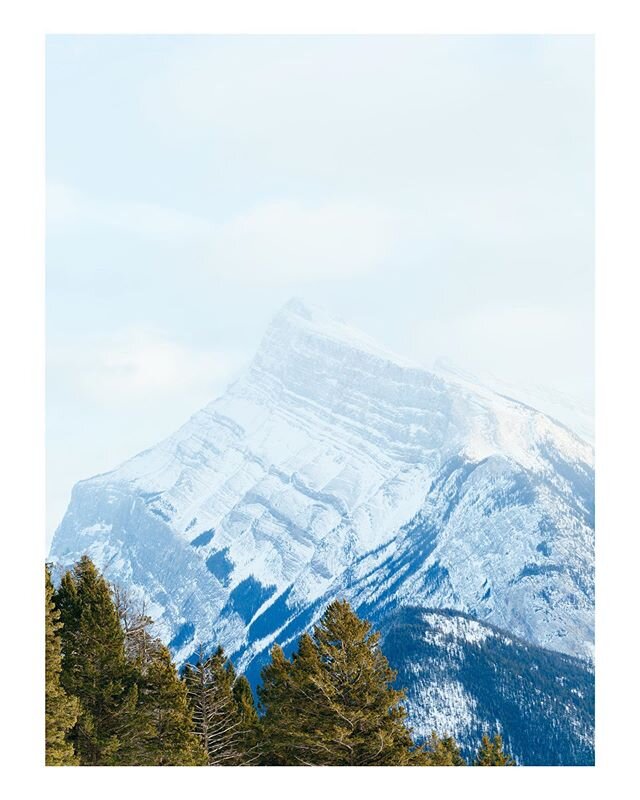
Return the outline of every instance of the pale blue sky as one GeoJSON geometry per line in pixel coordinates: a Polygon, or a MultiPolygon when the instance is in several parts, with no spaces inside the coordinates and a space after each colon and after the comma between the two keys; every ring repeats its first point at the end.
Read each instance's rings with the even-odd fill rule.
{"type": "Polygon", "coordinates": [[[429,365],[438,355],[516,383],[537,384],[570,394],[589,407],[593,389],[593,41],[591,37],[55,37],[47,45],[47,391],[48,535],[61,520],[73,482],[110,467],[176,429],[193,411],[220,393],[250,358],[271,316],[293,294],[323,306],[358,325],[390,347],[429,365]]]}

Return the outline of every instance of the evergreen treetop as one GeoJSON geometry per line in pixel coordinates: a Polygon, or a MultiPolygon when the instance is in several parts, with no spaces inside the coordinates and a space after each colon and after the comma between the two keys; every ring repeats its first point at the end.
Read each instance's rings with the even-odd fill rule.
{"type": "Polygon", "coordinates": [[[62,651],[60,637],[61,622],[60,614],[53,601],[54,591],[48,567],[45,567],[45,744],[45,763],[49,766],[73,765],[78,763],[72,744],[67,737],[77,720],[79,709],[78,698],[68,695],[61,685],[60,678],[62,670],[62,651]]]}
{"type": "Polygon", "coordinates": [[[118,763],[118,752],[125,744],[128,738],[135,735],[135,708],[137,697],[134,673],[125,657],[124,636],[108,585],[87,556],[83,556],[73,569],[65,574],[53,599],[60,612],[62,624],[61,637],[64,658],[61,681],[66,691],[79,699],[81,709],[71,739],[82,764],[96,765],[118,763]]]}
{"type": "Polygon", "coordinates": [[[182,766],[194,766],[207,764],[206,754],[195,732],[185,684],[180,679],[173,664],[168,649],[157,640],[151,640],[145,650],[145,661],[140,656],[136,662],[138,673],[138,714],[140,718],[139,734],[136,743],[135,764],[163,766],[167,765],[182,766]]]}
{"type": "Polygon", "coordinates": [[[477,754],[474,762],[474,766],[515,766],[516,762],[510,755],[503,750],[503,741],[501,735],[496,733],[492,740],[487,734],[483,735],[480,747],[477,754]]]}
{"type": "Polygon", "coordinates": [[[453,737],[449,736],[441,738],[434,731],[424,746],[426,754],[426,764],[430,766],[466,766],[467,763],[461,754],[458,746],[453,737]]]}
{"type": "Polygon", "coordinates": [[[271,662],[262,672],[263,685],[257,690],[265,713],[261,723],[265,763],[344,765],[404,765],[426,763],[424,752],[415,747],[405,721],[406,712],[402,705],[403,693],[391,686],[396,676],[379,648],[379,635],[371,631],[371,624],[357,616],[346,601],[332,602],[311,635],[304,633],[290,662],[279,647],[273,647],[271,662]]]}

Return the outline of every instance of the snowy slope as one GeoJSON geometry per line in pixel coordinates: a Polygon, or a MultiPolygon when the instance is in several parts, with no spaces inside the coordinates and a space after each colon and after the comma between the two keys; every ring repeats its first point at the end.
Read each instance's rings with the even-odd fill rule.
{"type": "Polygon", "coordinates": [[[591,655],[593,638],[593,448],[547,416],[487,389],[435,375],[381,348],[363,334],[298,301],[292,301],[274,318],[252,363],[240,379],[169,438],[112,471],[76,484],[68,510],[52,542],[51,559],[67,566],[86,551],[113,581],[135,586],[158,621],[158,629],[181,660],[190,656],[197,642],[219,642],[247,668],[275,640],[285,641],[318,616],[329,598],[345,595],[371,613],[409,604],[457,608],[541,645],[581,656],[591,655]]]}
{"type": "Polygon", "coordinates": [[[440,736],[453,735],[468,759],[472,759],[483,733],[502,732],[507,749],[524,765],[590,765],[594,763],[594,676],[592,670],[576,659],[531,645],[500,630],[458,613],[405,607],[382,622],[382,647],[398,672],[398,685],[406,686],[409,720],[417,739],[426,739],[434,729],[440,736]]]}
{"type": "Polygon", "coordinates": [[[489,373],[472,372],[464,369],[447,359],[436,359],[432,371],[447,380],[453,380],[474,387],[481,385],[501,395],[512,398],[533,407],[565,425],[586,441],[593,444],[595,432],[594,408],[585,401],[581,402],[561,391],[537,384],[508,382],[489,373]]]}

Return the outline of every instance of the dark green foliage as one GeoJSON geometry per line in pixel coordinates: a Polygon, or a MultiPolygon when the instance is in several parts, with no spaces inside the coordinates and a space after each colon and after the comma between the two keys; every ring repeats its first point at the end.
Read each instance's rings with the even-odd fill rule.
{"type": "Polygon", "coordinates": [[[474,762],[474,766],[515,766],[516,762],[509,754],[504,752],[502,737],[497,733],[491,740],[487,734],[483,735],[481,744],[474,762]]]}
{"type": "Polygon", "coordinates": [[[49,570],[46,566],[45,571],[45,740],[46,744],[45,761],[48,766],[72,765],[78,763],[73,747],[67,736],[77,721],[79,706],[77,699],[67,694],[61,685],[60,678],[62,667],[62,655],[60,637],[60,614],[53,602],[53,587],[49,570]]]}
{"type": "Polygon", "coordinates": [[[466,766],[467,763],[460,753],[460,750],[453,737],[447,737],[439,738],[434,730],[424,746],[426,754],[426,761],[428,766],[466,766]]]}
{"type": "Polygon", "coordinates": [[[254,726],[258,721],[258,715],[256,710],[252,691],[249,683],[245,676],[239,676],[236,680],[233,689],[233,693],[240,716],[246,726],[254,726]]]}
{"type": "Polygon", "coordinates": [[[236,679],[233,689],[234,697],[240,720],[241,736],[240,743],[243,755],[243,763],[247,765],[256,763],[258,755],[259,719],[255,704],[253,694],[249,682],[245,676],[241,675],[236,679]]]}
{"type": "Polygon", "coordinates": [[[168,649],[156,640],[150,640],[146,646],[144,660],[140,659],[136,662],[138,693],[139,737],[134,744],[132,763],[143,765],[177,765],[202,765],[207,763],[207,758],[198,738],[193,731],[191,708],[188,703],[186,687],[177,674],[168,649]]]}
{"type": "Polygon", "coordinates": [[[262,685],[257,689],[261,707],[266,712],[260,721],[260,763],[266,765],[277,765],[296,764],[294,749],[296,744],[293,740],[294,731],[286,728],[298,723],[298,718],[302,716],[303,710],[298,704],[301,699],[305,699],[302,687],[298,687],[301,678],[296,679],[293,674],[293,667],[279,646],[275,645],[271,652],[271,662],[261,671],[262,685]]]}
{"type": "Polygon", "coordinates": [[[80,763],[90,765],[105,765],[119,763],[119,751],[125,747],[129,738],[136,735],[136,716],[137,690],[134,673],[126,659],[124,642],[125,638],[109,587],[88,557],[84,556],[74,567],[73,571],[66,573],[54,597],[63,625],[61,632],[63,663],[61,682],[66,691],[79,699],[80,713],[71,735],[80,763]]]}
{"type": "Polygon", "coordinates": [[[83,557],[72,571],[65,574],[55,598],[63,622],[62,635],[64,658],[62,681],[65,689],[80,700],[80,712],[71,736],[80,763],[86,765],[194,765],[206,763],[206,758],[192,729],[193,725],[185,687],[177,675],[168,650],[147,631],[153,622],[143,609],[138,609],[128,593],[117,587],[112,590],[87,557],[83,557]]]}
{"type": "Polygon", "coordinates": [[[262,762],[268,764],[367,765],[402,765],[427,763],[424,752],[415,748],[405,721],[405,711],[401,703],[404,693],[391,687],[396,676],[378,647],[378,634],[372,632],[370,624],[358,618],[346,601],[338,601],[330,604],[312,636],[304,633],[290,662],[279,647],[273,647],[271,663],[262,670],[263,685],[257,690],[265,713],[261,723],[262,762]]]}

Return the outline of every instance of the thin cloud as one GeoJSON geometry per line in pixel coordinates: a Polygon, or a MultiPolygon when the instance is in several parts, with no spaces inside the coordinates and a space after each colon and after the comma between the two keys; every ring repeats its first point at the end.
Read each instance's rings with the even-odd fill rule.
{"type": "Polygon", "coordinates": [[[423,320],[412,325],[409,337],[412,343],[410,356],[430,367],[436,359],[445,358],[472,372],[500,377],[510,376],[511,382],[523,386],[540,383],[536,366],[541,351],[554,354],[547,365],[547,374],[554,378],[545,382],[549,388],[573,394],[578,401],[587,406],[592,406],[593,378],[592,347],[593,321],[588,309],[580,310],[535,306],[509,308],[485,308],[448,319],[423,320]],[[581,383],[574,382],[572,393],[568,391],[566,374],[572,372],[585,377],[581,383]]]}
{"type": "Polygon", "coordinates": [[[144,203],[116,204],[100,203],[73,188],[53,182],[48,188],[48,222],[50,235],[67,232],[74,227],[113,228],[156,241],[196,248],[199,253],[198,268],[232,282],[250,280],[261,285],[285,285],[292,280],[322,280],[341,279],[365,274],[375,269],[387,254],[394,235],[394,221],[391,214],[359,203],[337,202],[314,206],[304,205],[288,200],[275,200],[259,205],[217,224],[177,210],[144,203]]]}
{"type": "Polygon", "coordinates": [[[193,396],[195,410],[198,398],[212,399],[232,378],[242,363],[241,355],[231,351],[188,348],[150,329],[135,328],[121,332],[107,340],[59,345],[49,354],[48,367],[60,377],[67,375],[66,384],[71,384],[90,401],[103,405],[138,403],[153,398],[159,402],[166,401],[177,395],[185,397],[193,396]]]}

